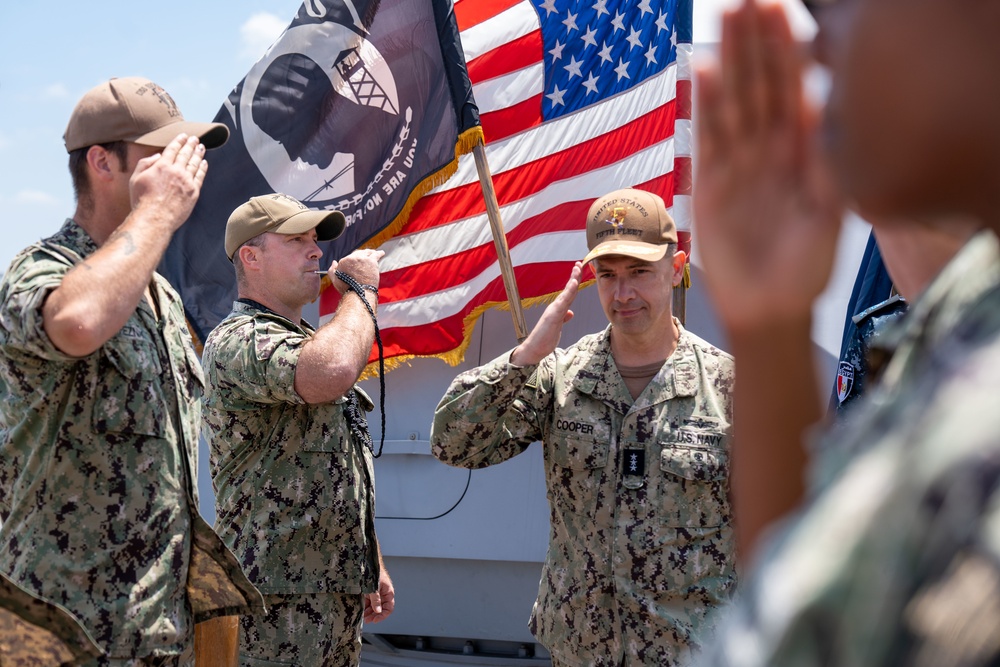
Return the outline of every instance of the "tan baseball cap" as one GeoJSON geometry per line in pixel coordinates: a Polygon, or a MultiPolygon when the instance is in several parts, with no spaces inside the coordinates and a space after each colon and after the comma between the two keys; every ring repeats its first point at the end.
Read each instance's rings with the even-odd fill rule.
{"type": "Polygon", "coordinates": [[[598,257],[612,255],[624,255],[647,261],[657,261],[664,257],[669,243],[677,243],[677,234],[674,222],[668,213],[661,197],[639,189],[620,189],[595,200],[588,212],[586,229],[589,252],[582,262],[587,263],[598,257]]]}
{"type": "Polygon", "coordinates": [[[144,77],[113,78],[88,91],[77,104],[72,113],[64,135],[67,152],[90,146],[118,141],[126,141],[162,149],[181,132],[198,137],[207,148],[215,148],[224,144],[229,136],[229,129],[222,123],[201,123],[185,121],[174,101],[163,88],[144,77]]]}
{"type": "Polygon", "coordinates": [[[228,220],[226,228],[225,245],[227,255],[231,261],[237,249],[251,239],[265,232],[284,234],[298,234],[316,228],[318,241],[334,240],[342,234],[346,226],[346,218],[341,211],[313,210],[288,195],[276,193],[252,198],[234,211],[228,220]]]}

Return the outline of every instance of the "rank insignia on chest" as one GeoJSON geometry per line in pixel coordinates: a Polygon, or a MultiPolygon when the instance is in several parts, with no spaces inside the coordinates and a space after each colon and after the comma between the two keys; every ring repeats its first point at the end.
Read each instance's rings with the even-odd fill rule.
{"type": "Polygon", "coordinates": [[[645,471],[645,450],[638,448],[627,448],[623,450],[623,457],[622,472],[623,476],[643,476],[645,471]]]}

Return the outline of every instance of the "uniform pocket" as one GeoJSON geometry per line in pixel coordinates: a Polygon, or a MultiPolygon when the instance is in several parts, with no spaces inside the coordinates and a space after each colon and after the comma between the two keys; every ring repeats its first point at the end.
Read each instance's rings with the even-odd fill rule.
{"type": "Polygon", "coordinates": [[[550,480],[549,489],[553,499],[560,508],[571,513],[592,517],[596,510],[596,506],[600,499],[602,485],[608,461],[610,447],[608,441],[583,438],[560,436],[555,441],[550,451],[550,480]]]}
{"type": "Polygon", "coordinates": [[[728,496],[729,456],[727,449],[667,442],[662,444],[659,463],[660,515],[663,522],[671,526],[689,528],[715,527],[729,522],[730,508],[728,496]]]}

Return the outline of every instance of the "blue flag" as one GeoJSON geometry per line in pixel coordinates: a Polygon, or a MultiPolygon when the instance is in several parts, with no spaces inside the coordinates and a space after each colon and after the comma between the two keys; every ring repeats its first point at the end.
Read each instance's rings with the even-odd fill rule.
{"type": "Polygon", "coordinates": [[[159,268],[182,296],[191,328],[201,341],[227,315],[236,296],[235,272],[224,251],[224,229],[230,212],[253,196],[279,191],[292,196],[313,208],[341,210],[349,223],[342,237],[325,245],[326,258],[339,257],[364,244],[390,236],[403,224],[416,199],[454,172],[458,154],[469,151],[482,134],[450,1],[446,0],[307,0],[283,33],[231,93],[214,120],[227,124],[232,134],[226,145],[208,154],[210,167],[199,202],[187,223],[175,234],[159,268]]]}

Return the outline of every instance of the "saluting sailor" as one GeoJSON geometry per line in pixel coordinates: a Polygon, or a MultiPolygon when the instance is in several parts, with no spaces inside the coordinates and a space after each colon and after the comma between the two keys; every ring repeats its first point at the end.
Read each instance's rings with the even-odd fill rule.
{"type": "Polygon", "coordinates": [[[660,197],[637,189],[615,191],[595,201],[587,216],[588,255],[575,266],[564,290],[546,309],[530,335],[512,351],[455,379],[437,408],[431,435],[432,451],[442,462],[474,469],[502,462],[524,451],[534,441],[542,440],[551,520],[549,549],[529,627],[551,654],[554,666],[681,665],[705,634],[710,610],[727,601],[736,583],[733,527],[728,496],[734,369],[732,357],[685,330],[672,313],[672,289],[682,280],[686,255],[677,249],[676,229],[660,197]],[[556,349],[586,263],[591,263],[609,326],[565,349],[556,349]]]}

